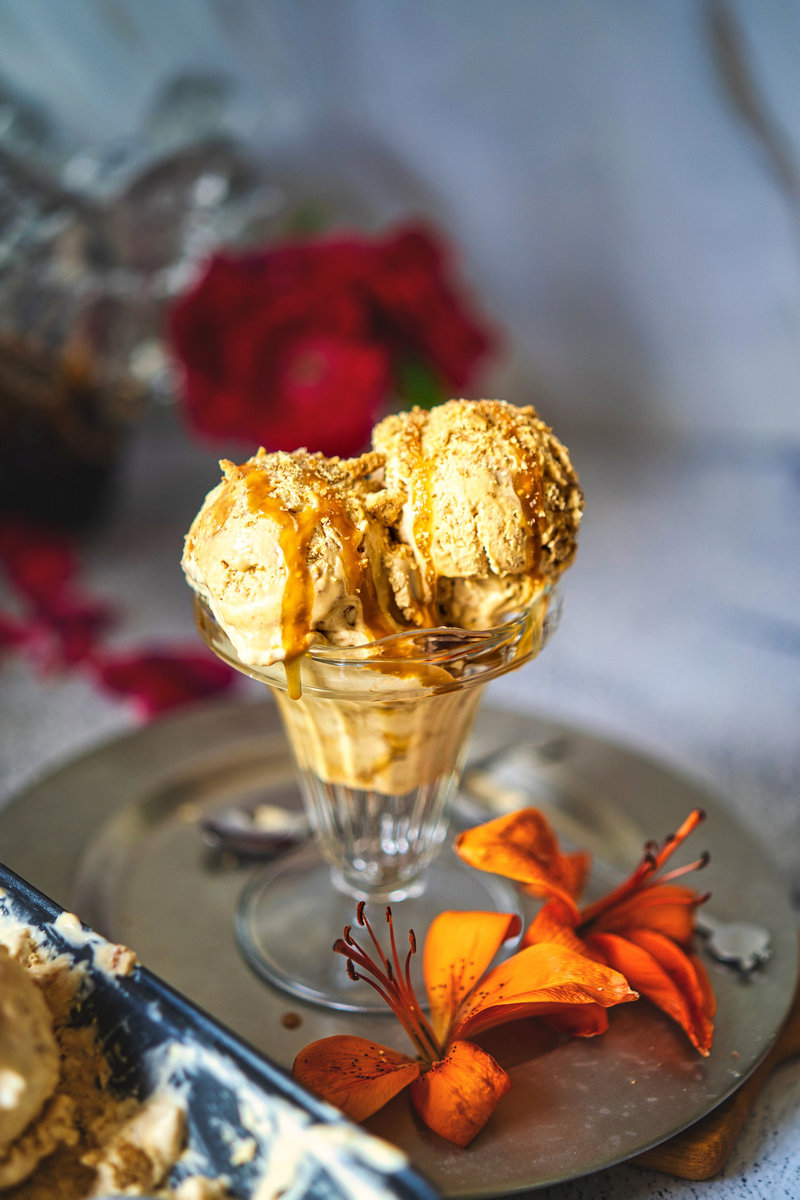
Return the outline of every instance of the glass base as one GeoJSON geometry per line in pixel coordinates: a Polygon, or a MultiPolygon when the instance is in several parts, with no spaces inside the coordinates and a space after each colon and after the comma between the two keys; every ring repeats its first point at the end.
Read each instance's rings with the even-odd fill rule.
{"type": "MultiPolygon", "coordinates": [[[[348,978],[345,958],[331,950],[346,924],[353,926],[353,934],[366,947],[370,937],[365,929],[359,930],[356,919],[357,900],[339,891],[333,883],[330,865],[313,843],[261,869],[244,888],[236,913],[235,930],[238,945],[246,962],[257,974],[275,986],[300,999],[339,1010],[368,1013],[389,1011],[369,984],[348,978]]],[[[407,931],[413,928],[419,949],[412,959],[412,980],[421,1003],[426,996],[422,975],[422,951],[429,924],[438,913],[449,909],[467,911],[497,911],[520,913],[515,888],[497,877],[466,867],[449,848],[444,848],[427,873],[423,894],[391,903],[396,937],[402,955],[408,946],[407,931]]],[[[382,944],[388,949],[385,901],[367,902],[366,914],[382,944]]]]}

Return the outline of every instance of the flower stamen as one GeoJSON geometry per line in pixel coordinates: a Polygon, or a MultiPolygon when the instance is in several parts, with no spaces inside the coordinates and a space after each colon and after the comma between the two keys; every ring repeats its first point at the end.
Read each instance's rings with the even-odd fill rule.
{"type": "MultiPolygon", "coordinates": [[[[705,812],[700,808],[693,810],[675,833],[668,835],[660,845],[651,841],[645,844],[643,858],[639,865],[626,880],[606,896],[582,910],[580,924],[576,930],[579,934],[601,915],[643,889],[689,835],[705,818],[705,812]]],[[[661,884],[706,866],[710,859],[708,852],[704,852],[696,861],[683,867],[676,868],[659,878],[661,884]]]]}
{"type": "Polygon", "coordinates": [[[669,872],[659,877],[659,882],[662,883],[673,880],[693,871],[704,869],[710,863],[710,852],[704,851],[695,861],[684,866],[676,868],[669,872]]]}
{"type": "Polygon", "coordinates": [[[334,945],[334,951],[347,958],[347,975],[354,980],[360,980],[370,985],[393,1012],[424,1059],[432,1064],[442,1058],[443,1051],[423,1013],[412,984],[410,974],[410,960],[416,949],[416,940],[413,931],[409,932],[409,950],[402,966],[397,948],[391,908],[386,908],[386,919],[390,932],[391,960],[385,953],[365,913],[365,902],[358,904],[357,921],[367,931],[376,951],[377,962],[353,936],[350,926],[345,926],[342,937],[334,945]]]}
{"type": "Polygon", "coordinates": [[[409,991],[413,992],[413,987],[410,975],[410,966],[412,957],[416,952],[416,938],[413,930],[409,929],[409,949],[406,954],[404,975],[406,986],[409,991]]]}

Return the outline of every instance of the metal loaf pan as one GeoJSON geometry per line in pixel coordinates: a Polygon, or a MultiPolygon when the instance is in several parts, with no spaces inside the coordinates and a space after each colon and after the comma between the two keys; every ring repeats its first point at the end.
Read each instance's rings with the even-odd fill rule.
{"type": "Polygon", "coordinates": [[[285,1200],[435,1200],[438,1194],[411,1168],[401,1151],[370,1135],[303,1089],[285,1072],[139,963],[129,975],[114,975],[98,966],[98,952],[109,943],[83,925],[77,937],[66,935],[54,925],[65,910],[0,863],[0,914],[7,914],[36,930],[44,948],[85,964],[87,986],[75,1023],[93,1022],[112,1069],[111,1086],[118,1094],[145,1099],[166,1082],[182,1101],[187,1115],[187,1150],[168,1179],[174,1187],[190,1173],[225,1178],[231,1195],[247,1200],[263,1187],[262,1196],[282,1195],[285,1200]],[[233,1146],[248,1144],[248,1155],[236,1155],[233,1146]]]}

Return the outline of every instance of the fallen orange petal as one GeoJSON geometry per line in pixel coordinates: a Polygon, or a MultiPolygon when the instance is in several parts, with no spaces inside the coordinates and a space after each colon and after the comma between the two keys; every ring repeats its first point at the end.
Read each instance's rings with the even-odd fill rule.
{"type": "Polygon", "coordinates": [[[431,924],[425,943],[423,967],[430,1007],[430,1019],[435,1033],[442,1042],[446,1041],[450,1026],[462,1001],[487,968],[504,942],[520,931],[520,919],[516,915],[487,912],[458,912],[448,911],[438,915],[431,924]]]}
{"type": "MultiPolygon", "coordinates": [[[[624,937],[618,934],[599,932],[589,934],[586,939],[587,945],[601,955],[605,961],[624,974],[632,986],[680,1025],[701,1054],[708,1055],[712,1031],[710,1018],[699,1010],[693,993],[689,995],[686,990],[686,975],[681,970],[679,982],[653,953],[668,955],[667,947],[682,957],[687,966],[692,966],[684,953],[673,943],[657,934],[649,933],[647,948],[633,940],[633,930],[624,937]]],[[[669,960],[672,970],[677,972],[675,955],[669,953],[669,960]]],[[[639,934],[650,931],[635,931],[639,934]]]]}
{"type": "Polygon", "coordinates": [[[709,1052],[713,1037],[713,1023],[712,1018],[715,1006],[708,979],[704,970],[699,978],[693,957],[688,955],[670,939],[655,931],[647,929],[635,929],[628,932],[628,937],[653,957],[659,963],[682,994],[689,1010],[689,1025],[684,1027],[693,1044],[706,1056],[709,1052]]]}
{"type": "Polygon", "coordinates": [[[631,990],[626,979],[615,970],[555,943],[540,943],[525,948],[490,971],[466,999],[460,1010],[453,1028],[453,1036],[472,1035],[500,1023],[526,1016],[546,1015],[550,1011],[556,1012],[565,1005],[599,1004],[604,1007],[637,999],[637,993],[631,990]]]}
{"type": "Polygon", "coordinates": [[[716,1015],[717,1004],[716,997],[704,964],[699,957],[691,953],[687,955],[694,968],[698,983],[703,995],[703,1007],[707,1018],[712,1018],[716,1015]]]}
{"type": "Polygon", "coordinates": [[[421,1068],[419,1063],[394,1050],[352,1035],[335,1035],[314,1042],[302,1049],[293,1063],[292,1075],[316,1095],[341,1109],[348,1116],[357,1122],[379,1110],[394,1096],[419,1076],[421,1068]]]}
{"type": "Polygon", "coordinates": [[[453,846],[463,861],[476,868],[499,874],[522,883],[533,894],[541,896],[557,896],[565,901],[577,915],[574,902],[581,892],[589,868],[590,856],[583,853],[567,855],[562,852],[558,842],[544,815],[536,808],[523,808],[458,834],[453,846]]]}
{"type": "Polygon", "coordinates": [[[470,1042],[456,1041],[449,1046],[446,1056],[412,1084],[411,1099],[422,1120],[436,1133],[461,1147],[468,1145],[489,1119],[498,1102],[511,1086],[508,1075],[488,1053],[470,1042]]]}
{"type": "MultiPolygon", "coordinates": [[[[530,925],[522,940],[523,946],[546,942],[556,943],[573,952],[590,958],[594,957],[569,923],[569,915],[564,905],[559,900],[552,900],[543,906],[530,925]]],[[[551,1010],[543,1016],[549,1026],[570,1035],[588,1037],[606,1032],[609,1023],[606,1009],[597,1004],[569,1004],[551,1010]]]]}

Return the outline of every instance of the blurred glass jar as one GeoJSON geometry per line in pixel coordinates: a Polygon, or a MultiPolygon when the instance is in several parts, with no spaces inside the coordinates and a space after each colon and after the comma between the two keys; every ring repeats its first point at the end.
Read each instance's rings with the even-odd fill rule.
{"type": "Polygon", "coordinates": [[[0,151],[0,511],[25,514],[62,525],[81,525],[101,510],[106,500],[123,429],[142,410],[143,390],[105,350],[103,332],[107,328],[102,295],[102,256],[91,211],[27,165],[0,151]]]}
{"type": "Polygon", "coordinates": [[[24,513],[59,524],[80,525],[104,513],[124,436],[153,398],[172,398],[174,388],[163,339],[164,314],[175,296],[185,289],[204,260],[219,246],[260,243],[285,230],[291,212],[286,193],[222,127],[226,82],[215,75],[174,79],[157,99],[137,139],[96,147],[70,145],[39,111],[30,112],[0,85],[0,496],[0,512],[24,513]]]}

